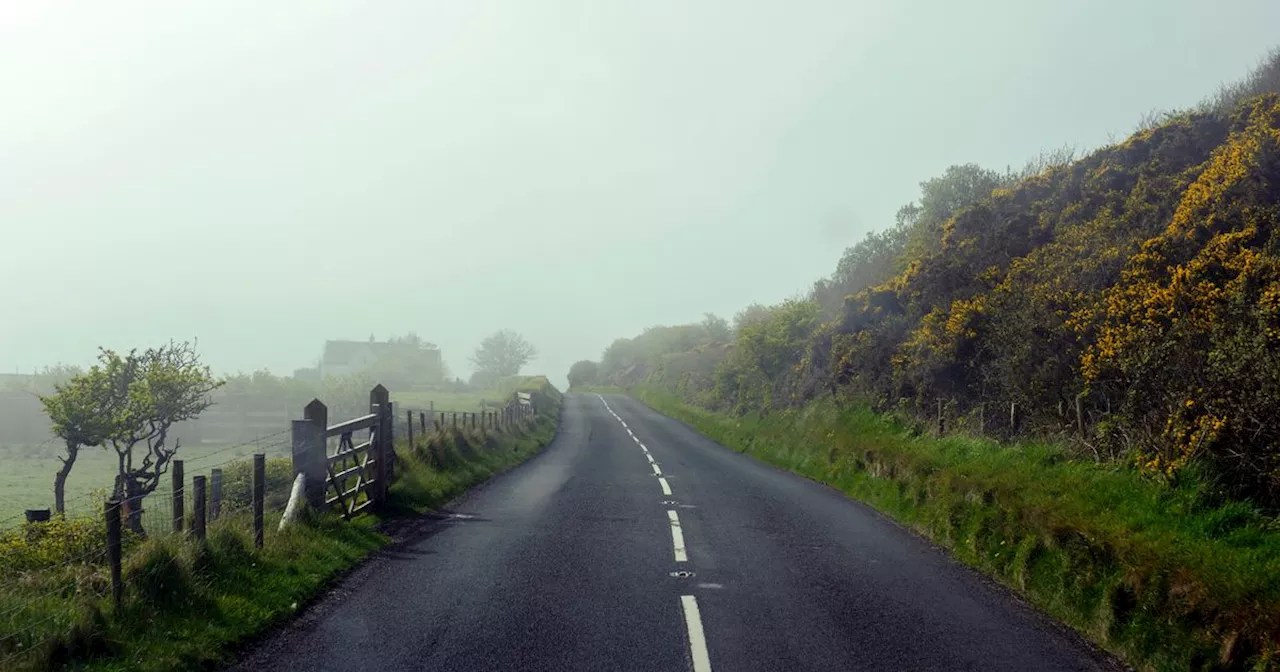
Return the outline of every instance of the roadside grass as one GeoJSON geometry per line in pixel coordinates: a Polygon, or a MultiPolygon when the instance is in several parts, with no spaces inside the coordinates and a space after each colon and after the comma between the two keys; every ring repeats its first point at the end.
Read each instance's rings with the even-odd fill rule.
{"type": "Polygon", "coordinates": [[[437,508],[470,487],[532,456],[554,437],[560,395],[552,390],[541,395],[544,412],[511,431],[449,429],[423,437],[412,448],[402,441],[398,445],[397,478],[390,487],[388,505],[377,515],[365,515],[348,522],[330,513],[307,512],[298,524],[277,532],[278,515],[268,516],[263,549],[253,550],[251,518],[238,507],[212,525],[203,545],[186,535],[164,535],[145,540],[126,538],[125,597],[118,612],[108,597],[110,582],[102,557],[103,535],[99,518],[58,520],[46,527],[9,531],[0,537],[0,634],[0,669],[31,670],[70,668],[98,671],[208,669],[230,662],[237,646],[293,616],[347,571],[391,539],[381,529],[391,519],[437,508]]]}
{"type": "Polygon", "coordinates": [[[691,407],[669,393],[643,388],[632,391],[635,397],[659,411],[683,421],[723,445],[842,490],[950,550],[957,559],[983,571],[1140,670],[1268,670],[1280,668],[1280,525],[1248,504],[1207,498],[1203,484],[1186,481],[1173,488],[1147,480],[1130,468],[1068,460],[1061,447],[1033,442],[1002,445],[982,438],[914,436],[910,429],[865,409],[839,409],[825,400],[803,408],[738,418],[691,407]]]}

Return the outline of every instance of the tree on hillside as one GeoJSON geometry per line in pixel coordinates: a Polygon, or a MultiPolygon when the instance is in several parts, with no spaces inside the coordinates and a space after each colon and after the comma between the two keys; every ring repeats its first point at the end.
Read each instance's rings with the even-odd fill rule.
{"type": "Polygon", "coordinates": [[[705,330],[709,340],[714,343],[722,343],[731,341],[733,337],[733,332],[726,319],[712,313],[705,313],[704,318],[701,324],[705,330]]]}
{"type": "Polygon", "coordinates": [[[64,441],[66,456],[59,456],[62,465],[56,473],[54,484],[55,512],[65,514],[65,484],[82,448],[102,445],[112,432],[118,405],[126,396],[111,389],[112,381],[126,378],[112,368],[124,366],[126,362],[118,358],[110,360],[104,356],[101,364],[56,385],[53,394],[39,397],[51,422],[53,433],[64,441]]]}
{"type": "Polygon", "coordinates": [[[596,362],[588,360],[581,360],[573,364],[570,369],[567,376],[570,387],[587,386],[595,384],[598,380],[599,366],[596,362]]]}
{"type": "Polygon", "coordinates": [[[741,332],[743,328],[768,319],[771,312],[769,308],[759,303],[753,303],[738,311],[734,317],[734,332],[741,332]]]}
{"type": "Polygon", "coordinates": [[[477,348],[470,360],[476,367],[476,373],[493,380],[504,377],[517,375],[523,366],[529,362],[537,353],[536,348],[525,340],[521,335],[511,329],[502,329],[485,338],[477,348]]]}
{"type": "Polygon", "coordinates": [[[912,225],[906,244],[907,259],[916,259],[939,250],[945,223],[963,209],[991,196],[993,190],[1008,183],[1008,177],[974,164],[951,165],[943,175],[920,183],[921,195],[918,210],[908,212],[912,225]]]}
{"type": "Polygon", "coordinates": [[[828,317],[840,314],[845,297],[888,281],[904,269],[906,247],[909,235],[919,217],[921,209],[913,204],[909,204],[899,209],[895,226],[881,232],[872,232],[866,235],[863,240],[846,249],[832,275],[815,282],[809,296],[820,305],[828,317]]]}

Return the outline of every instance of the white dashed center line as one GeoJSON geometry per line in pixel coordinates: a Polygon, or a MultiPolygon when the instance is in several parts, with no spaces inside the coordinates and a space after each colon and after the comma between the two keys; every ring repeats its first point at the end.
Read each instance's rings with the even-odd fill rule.
{"type": "Polygon", "coordinates": [[[711,672],[711,667],[698,606],[695,595],[682,595],[681,600],[687,628],[694,672],[711,672]]]}
{"type": "MultiPolygon", "coordinates": [[[[704,630],[697,601],[695,595],[682,595],[680,599],[687,629],[693,672],[711,672],[711,668],[704,630]]],[[[672,497],[672,491],[668,482],[652,454],[622,419],[612,409],[601,395],[596,395],[608,411],[626,430],[628,434],[644,453],[655,475],[665,496],[672,497]]],[[[674,558],[676,562],[688,562],[681,524],[677,512],[673,510],[667,510],[671,529],[674,558]]],[[[718,584],[699,584],[699,587],[722,587],[718,584]]]]}
{"type": "Polygon", "coordinates": [[[675,562],[687,562],[688,558],[686,553],[682,531],[677,512],[669,509],[668,513],[671,524],[675,562]]]}

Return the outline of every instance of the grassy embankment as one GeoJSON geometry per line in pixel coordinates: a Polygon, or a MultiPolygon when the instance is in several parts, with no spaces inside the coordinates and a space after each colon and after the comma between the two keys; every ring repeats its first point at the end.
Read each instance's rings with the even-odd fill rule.
{"type": "Polygon", "coordinates": [[[956,558],[990,575],[1139,669],[1170,670],[1231,669],[1267,670],[1280,668],[1280,536],[1276,522],[1241,502],[1208,502],[1195,482],[1172,488],[1151,482],[1130,468],[1066,460],[1061,448],[1032,441],[1000,446],[992,441],[966,436],[928,437],[864,409],[842,410],[825,401],[801,409],[736,418],[695,408],[668,393],[638,387],[633,394],[653,408],[685,422],[723,445],[837,488],[950,550],[956,558]]]}
{"type": "MultiPolygon", "coordinates": [[[[511,431],[447,429],[418,440],[413,450],[401,440],[397,449],[401,459],[385,511],[346,522],[331,514],[305,516],[302,523],[277,533],[278,515],[268,516],[264,548],[253,550],[250,518],[244,512],[228,514],[210,527],[206,544],[176,534],[128,543],[124,567],[126,593],[118,612],[106,598],[109,576],[99,557],[103,542],[100,522],[94,519],[54,521],[40,538],[24,539],[19,535],[0,536],[0,617],[0,643],[0,669],[47,669],[68,666],[92,670],[163,670],[213,667],[228,660],[236,645],[289,618],[346,571],[391,539],[379,529],[386,520],[438,507],[469,488],[535,454],[554,437],[560,395],[543,380],[534,393],[542,413],[511,431]],[[83,562],[67,562],[89,554],[83,562]]],[[[228,473],[228,488],[234,490],[246,474],[228,473]]]]}

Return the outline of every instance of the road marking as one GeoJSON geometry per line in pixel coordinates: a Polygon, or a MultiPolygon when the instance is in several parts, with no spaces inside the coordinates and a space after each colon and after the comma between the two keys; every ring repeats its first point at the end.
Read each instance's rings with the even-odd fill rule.
{"type": "Polygon", "coordinates": [[[622,424],[627,429],[628,433],[645,454],[652,467],[654,474],[659,477],[658,479],[664,495],[671,496],[672,492],[668,482],[664,477],[663,473],[647,447],[627,426],[625,422],[612,409],[602,395],[597,394],[597,396],[610,414],[622,424]]]}
{"type": "MultiPolygon", "coordinates": [[[[687,631],[694,672],[712,672],[706,641],[697,601],[695,595],[682,595],[681,600],[687,631]]],[[[602,395],[596,394],[611,415],[622,425],[645,454],[656,476],[665,496],[673,496],[668,482],[648,449],[609,405],[602,395]]],[[[674,557],[676,562],[688,562],[681,525],[676,510],[667,510],[671,527],[674,557]]],[[[703,588],[721,588],[721,584],[703,583],[697,586],[703,588]]]]}
{"type": "Polygon", "coordinates": [[[711,666],[707,649],[705,636],[695,595],[682,595],[681,599],[687,628],[694,672],[711,672],[711,666]]]}
{"type": "Polygon", "coordinates": [[[677,512],[673,510],[668,511],[671,524],[675,562],[687,562],[688,558],[684,545],[684,541],[682,531],[678,517],[677,512]]]}

